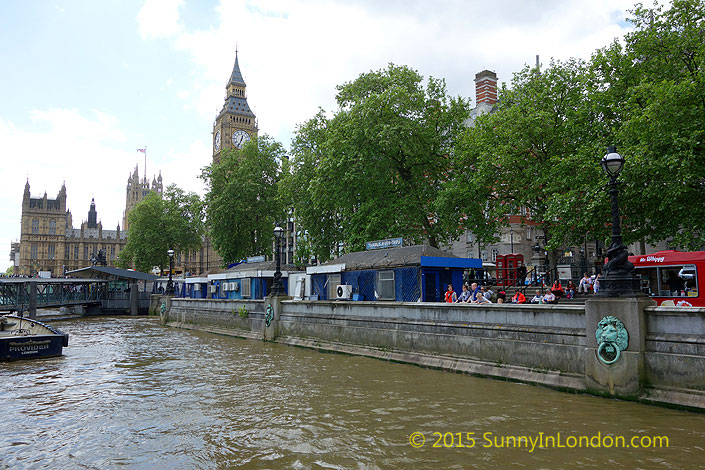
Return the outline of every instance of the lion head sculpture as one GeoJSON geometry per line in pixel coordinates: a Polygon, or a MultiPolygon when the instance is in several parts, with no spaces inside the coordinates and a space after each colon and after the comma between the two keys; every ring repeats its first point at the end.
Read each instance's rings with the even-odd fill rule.
{"type": "Polygon", "coordinates": [[[628,333],[622,322],[617,318],[613,316],[606,316],[599,322],[595,333],[598,346],[597,351],[597,355],[600,361],[606,364],[612,364],[618,360],[622,351],[628,348],[628,333]]]}

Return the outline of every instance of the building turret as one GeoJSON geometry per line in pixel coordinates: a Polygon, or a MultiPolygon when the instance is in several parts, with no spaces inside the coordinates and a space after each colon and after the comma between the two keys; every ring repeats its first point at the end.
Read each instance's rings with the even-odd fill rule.
{"type": "Polygon", "coordinates": [[[88,215],[87,228],[97,228],[97,211],[96,213],[94,198],[92,198],[92,199],[88,215]]]}

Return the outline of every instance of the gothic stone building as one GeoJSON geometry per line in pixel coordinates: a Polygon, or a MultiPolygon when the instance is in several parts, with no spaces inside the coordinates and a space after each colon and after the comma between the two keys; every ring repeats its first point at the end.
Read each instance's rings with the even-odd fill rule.
{"type": "MultiPolygon", "coordinates": [[[[118,256],[127,243],[127,230],[121,230],[119,223],[115,230],[106,230],[98,220],[95,201],[91,201],[87,219],[81,223],[80,228],[73,228],[72,214],[66,207],[66,188],[63,184],[56,199],[48,199],[46,192],[42,198],[31,198],[30,193],[30,186],[28,180],[25,186],[22,207],[19,266],[15,269],[17,274],[35,276],[39,271],[50,272],[53,277],[62,276],[64,272],[90,266],[92,256],[103,250],[109,267],[115,265],[118,256]]],[[[123,218],[123,226],[127,226],[127,221],[130,210],[150,192],[162,193],[163,187],[161,174],[150,183],[146,177],[141,181],[136,167],[128,179],[126,191],[126,207],[123,218]]]]}
{"type": "Polygon", "coordinates": [[[130,211],[145,197],[151,192],[153,192],[161,196],[163,192],[163,184],[162,177],[160,172],[158,177],[152,179],[151,187],[146,175],[142,181],[138,175],[138,167],[135,165],[135,170],[128,178],[126,190],[126,199],[125,210],[123,214],[123,228],[126,232],[129,228],[129,223],[128,216],[130,211]]]}
{"type": "Polygon", "coordinates": [[[56,199],[48,199],[46,192],[42,198],[31,198],[30,193],[30,186],[28,181],[25,186],[22,207],[20,246],[20,259],[18,274],[32,276],[41,271],[50,272],[53,277],[62,276],[64,272],[84,267],[90,264],[90,256],[103,248],[109,265],[114,264],[116,257],[126,244],[126,234],[118,225],[116,230],[103,230],[102,223],[97,221],[97,214],[94,201],[91,202],[87,220],[82,223],[79,229],[72,228],[72,214],[66,207],[66,188],[63,184],[56,199]]]}

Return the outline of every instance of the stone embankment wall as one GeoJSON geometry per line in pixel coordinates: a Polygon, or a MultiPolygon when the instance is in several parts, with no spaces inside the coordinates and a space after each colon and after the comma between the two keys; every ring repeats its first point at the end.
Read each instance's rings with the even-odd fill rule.
{"type": "Polygon", "coordinates": [[[161,318],[171,326],[197,329],[248,338],[269,340],[285,344],[361,355],[443,369],[543,385],[565,390],[582,391],[644,401],[705,409],[705,308],[674,308],[650,306],[648,298],[634,303],[640,310],[635,320],[624,319],[631,336],[624,358],[614,365],[606,366],[595,359],[595,315],[601,316],[600,309],[616,309],[610,300],[595,303],[599,308],[577,305],[457,305],[422,303],[266,300],[262,301],[175,299],[161,318]],[[265,317],[271,303],[271,324],[267,328],[265,317]],[[249,313],[241,316],[243,306],[249,313]]]}

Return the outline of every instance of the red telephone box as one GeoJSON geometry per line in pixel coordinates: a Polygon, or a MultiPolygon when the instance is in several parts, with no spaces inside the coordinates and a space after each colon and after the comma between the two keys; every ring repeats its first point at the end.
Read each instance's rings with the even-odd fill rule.
{"type": "Polygon", "coordinates": [[[496,260],[497,277],[498,281],[497,284],[501,286],[513,286],[517,284],[517,280],[519,276],[519,268],[524,266],[524,259],[523,254],[511,253],[512,254],[501,255],[497,255],[496,260]]]}

